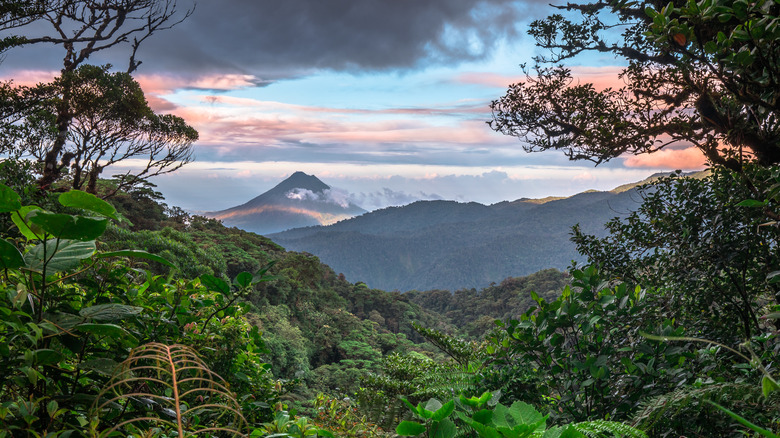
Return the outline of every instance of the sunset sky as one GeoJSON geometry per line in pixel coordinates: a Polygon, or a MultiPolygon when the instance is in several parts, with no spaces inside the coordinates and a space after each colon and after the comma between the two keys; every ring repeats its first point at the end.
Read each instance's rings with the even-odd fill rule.
{"type": "MultiPolygon", "coordinates": [[[[153,180],[170,204],[193,210],[217,210],[240,204],[267,190],[297,170],[313,174],[368,210],[425,199],[449,199],[490,203],[526,197],[573,194],[588,189],[607,190],[663,170],[703,168],[704,160],[697,151],[683,148],[645,156],[620,158],[594,168],[590,162],[569,162],[560,152],[525,154],[517,140],[489,130],[489,102],[502,96],[508,85],[524,78],[519,64],[530,63],[536,49],[525,31],[531,20],[552,13],[547,1],[473,0],[200,0],[191,17],[176,27],[151,37],[142,47],[138,57],[144,62],[135,74],[155,110],[180,115],[201,133],[195,149],[196,161],[176,173],[153,180]]],[[[0,65],[0,77],[24,84],[47,80],[58,70],[62,48],[37,46],[9,51],[0,65]]],[[[571,66],[582,82],[593,82],[600,86],[614,83],[621,64],[609,57],[590,57],[577,60],[571,66]]],[[[96,65],[109,62],[122,69],[127,63],[127,50],[118,49],[90,61],[96,65]]],[[[190,5],[180,0],[180,9],[190,5]]]]}

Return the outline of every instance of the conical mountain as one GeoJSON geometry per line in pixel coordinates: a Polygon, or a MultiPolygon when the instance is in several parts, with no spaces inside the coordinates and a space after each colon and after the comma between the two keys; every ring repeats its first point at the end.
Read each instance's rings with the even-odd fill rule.
{"type": "Polygon", "coordinates": [[[268,234],[294,228],[321,225],[327,225],[365,213],[365,210],[347,200],[343,194],[334,190],[315,176],[298,171],[268,191],[241,205],[220,211],[207,213],[206,216],[221,220],[224,224],[260,234],[268,234]]]}

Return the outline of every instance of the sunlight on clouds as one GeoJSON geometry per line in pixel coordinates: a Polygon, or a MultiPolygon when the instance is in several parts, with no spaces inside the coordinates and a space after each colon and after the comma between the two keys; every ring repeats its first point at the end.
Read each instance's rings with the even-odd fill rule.
{"type": "Polygon", "coordinates": [[[703,169],[706,163],[706,159],[700,150],[695,147],[690,147],[683,149],[672,149],[668,148],[649,154],[644,154],[625,157],[624,166],[642,168],[696,170],[703,169]]]}
{"type": "Polygon", "coordinates": [[[4,81],[13,80],[13,85],[18,86],[34,86],[40,83],[46,83],[50,82],[59,75],[60,71],[50,70],[17,70],[0,74],[0,81],[4,81]]]}
{"type": "Polygon", "coordinates": [[[245,88],[254,87],[263,82],[253,75],[235,74],[216,74],[191,77],[172,75],[142,75],[137,75],[136,79],[146,93],[150,93],[159,95],[166,94],[172,94],[174,91],[182,89],[197,89],[221,91],[235,90],[245,88]]]}
{"type": "MultiPolygon", "coordinates": [[[[583,85],[587,83],[593,84],[594,88],[599,91],[609,87],[616,89],[621,87],[626,84],[618,77],[624,67],[616,66],[609,66],[593,67],[579,66],[571,68],[573,80],[572,85],[583,85]]],[[[454,83],[480,85],[485,87],[505,89],[513,84],[526,81],[525,75],[521,73],[514,75],[505,75],[488,72],[464,72],[454,77],[454,83]]]]}

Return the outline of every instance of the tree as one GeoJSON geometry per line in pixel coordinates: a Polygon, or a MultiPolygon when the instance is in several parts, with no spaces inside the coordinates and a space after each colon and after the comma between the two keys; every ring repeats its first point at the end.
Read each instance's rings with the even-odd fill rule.
{"type": "MultiPolygon", "coordinates": [[[[12,36],[1,49],[6,46],[23,46],[46,43],[61,46],[64,50],[62,70],[63,85],[56,109],[52,133],[56,133],[44,154],[40,157],[43,167],[39,183],[44,189],[60,178],[62,170],[69,167],[74,156],[68,153],[66,145],[69,135],[70,126],[77,114],[68,84],[68,77],[94,53],[129,44],[129,59],[127,73],[135,71],[142,62],[135,58],[140,45],[155,32],[171,28],[189,16],[193,9],[180,12],[176,0],[60,0],[50,1],[42,0],[40,8],[24,7],[25,2],[8,2],[8,9],[0,9],[6,24],[1,29],[13,28],[32,33],[28,36],[12,36]],[[35,24],[35,29],[28,29],[27,24],[35,24]]],[[[169,119],[162,124],[171,124],[169,119]]]]}
{"type": "Polygon", "coordinates": [[[780,163],[780,30],[777,24],[780,5],[771,0],[700,0],[648,1],[611,0],[582,4],[567,4],[557,9],[582,17],[576,23],[560,14],[533,22],[529,31],[539,47],[549,50],[549,55],[536,57],[535,76],[527,75],[527,81],[510,86],[507,94],[492,103],[493,119],[490,124],[493,129],[521,139],[527,151],[562,149],[571,160],[585,159],[600,163],[623,154],[652,153],[670,145],[693,145],[700,149],[711,163],[738,171],[745,160],[754,159],[763,165],[780,163]],[[571,70],[559,64],[585,52],[612,54],[628,63],[619,76],[625,86],[597,91],[592,84],[575,84],[571,70]]]}
{"type": "Polygon", "coordinates": [[[72,112],[72,119],[66,140],[61,149],[63,161],[70,163],[71,188],[97,193],[97,180],[105,168],[124,160],[139,158],[143,163],[138,170],[130,171],[116,177],[110,195],[119,190],[126,190],[152,176],[164,174],[176,170],[191,160],[193,142],[197,140],[199,134],[181,118],[171,115],[157,115],[150,108],[138,83],[127,73],[110,73],[103,67],[84,65],[72,72],[66,72],[50,84],[43,84],[31,89],[19,87],[19,94],[36,96],[38,104],[30,107],[20,128],[27,134],[17,140],[23,142],[16,149],[43,162],[56,144],[59,132],[52,128],[63,99],[69,98],[67,105],[72,112]]]}
{"type": "MultiPolygon", "coordinates": [[[[705,178],[683,178],[676,176],[662,178],[652,185],[640,189],[643,199],[641,207],[624,219],[614,219],[605,225],[610,234],[602,239],[585,234],[575,227],[573,239],[579,252],[601,266],[602,272],[610,278],[618,278],[655,288],[663,296],[664,312],[674,315],[674,319],[701,336],[734,345],[761,332],[760,317],[768,303],[780,303],[780,291],[768,275],[777,269],[780,259],[777,249],[778,239],[777,229],[767,225],[761,209],[743,206],[750,193],[739,175],[726,169],[717,169],[705,178]]],[[[744,170],[750,179],[769,185],[778,181],[767,177],[771,172],[756,165],[746,165],[744,170]]],[[[777,210],[776,200],[771,200],[769,208],[777,210]]],[[[769,191],[768,187],[760,185],[758,190],[769,191]]]]}

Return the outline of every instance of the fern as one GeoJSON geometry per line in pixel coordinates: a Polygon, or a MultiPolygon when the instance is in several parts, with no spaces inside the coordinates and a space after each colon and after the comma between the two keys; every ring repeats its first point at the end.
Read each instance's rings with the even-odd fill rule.
{"type": "Polygon", "coordinates": [[[132,350],[129,356],[120,366],[112,378],[99,394],[92,406],[92,437],[104,437],[118,431],[131,432],[159,429],[176,432],[179,437],[203,434],[207,436],[222,435],[243,435],[241,431],[246,425],[238,403],[228,389],[227,384],[220,376],[212,372],[193,350],[183,345],[169,345],[150,343],[132,350]],[[101,423],[112,425],[101,430],[101,423]]]}
{"type": "Polygon", "coordinates": [[[641,404],[632,422],[633,425],[645,429],[651,429],[659,420],[674,418],[693,403],[698,403],[704,399],[721,399],[729,397],[751,398],[761,396],[754,385],[738,383],[724,383],[704,386],[699,388],[689,387],[683,387],[669,393],[648,399],[641,404]]]}
{"type": "Polygon", "coordinates": [[[610,421],[597,420],[571,424],[575,429],[588,437],[593,438],[612,437],[619,438],[623,437],[628,438],[647,438],[647,436],[643,431],[623,423],[610,421]]]}
{"type": "Polygon", "coordinates": [[[474,382],[475,378],[475,373],[467,370],[460,369],[459,367],[447,369],[443,367],[439,367],[428,374],[425,374],[413,382],[421,389],[409,395],[412,397],[422,399],[434,397],[440,398],[455,397],[462,393],[469,394],[477,392],[481,392],[474,382]]]}

